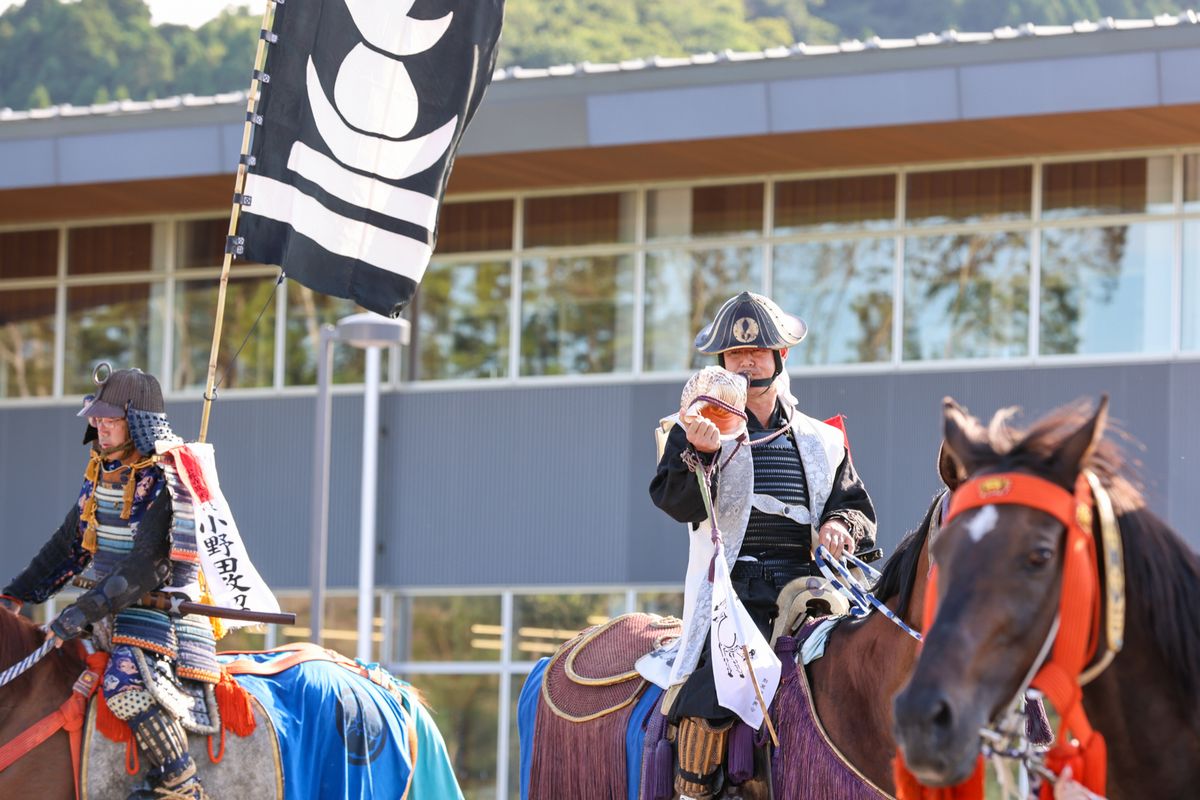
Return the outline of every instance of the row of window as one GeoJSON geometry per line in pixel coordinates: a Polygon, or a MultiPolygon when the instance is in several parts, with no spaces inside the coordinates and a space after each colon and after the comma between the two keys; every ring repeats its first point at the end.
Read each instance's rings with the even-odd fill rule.
{"type": "MultiPolygon", "coordinates": [[[[807,319],[811,333],[791,359],[808,366],[1071,355],[1168,354],[1200,350],[1200,154],[1024,164],[485,200],[445,205],[436,256],[408,313],[415,320],[410,358],[391,360],[392,381],[683,371],[700,365],[690,341],[724,299],[743,289],[768,291],[785,308],[807,319]]],[[[0,231],[0,398],[57,396],[87,392],[94,363],[140,364],[168,376],[174,391],[196,390],[205,380],[226,222],[220,218],[0,231]]],[[[276,269],[238,262],[229,289],[219,374],[225,389],[313,384],[316,330],[357,309],[290,283],[276,292],[276,269]]],[[[361,353],[338,351],[337,381],[361,380],[361,353]]]]}

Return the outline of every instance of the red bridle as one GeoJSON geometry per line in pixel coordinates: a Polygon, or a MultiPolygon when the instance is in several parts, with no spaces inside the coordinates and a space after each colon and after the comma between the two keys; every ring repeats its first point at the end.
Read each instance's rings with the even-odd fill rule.
{"type": "MultiPolygon", "coordinates": [[[[990,505],[1015,505],[1042,511],[1057,520],[1066,529],[1059,608],[1059,627],[1049,659],[1039,669],[1030,684],[1048,697],[1063,720],[1054,747],[1047,755],[1046,766],[1059,775],[1066,766],[1071,766],[1074,780],[1103,797],[1106,791],[1107,754],[1104,739],[1091,725],[1083,709],[1080,677],[1096,652],[1099,635],[1101,596],[1095,540],[1092,531],[1094,498],[1086,475],[1078,476],[1074,494],[1045,479],[1023,473],[1004,473],[977,477],[960,485],[953,495],[942,525],[964,512],[990,505]]],[[[937,565],[932,566],[927,584],[923,627],[928,632],[936,615],[937,591],[937,565]]],[[[982,762],[975,775],[962,786],[963,791],[939,790],[957,798],[982,797],[982,762]]],[[[899,786],[910,790],[899,793],[906,800],[923,794],[911,790],[915,782],[897,780],[899,786]]],[[[1042,790],[1042,800],[1053,799],[1053,786],[1046,782],[1042,790]]]]}

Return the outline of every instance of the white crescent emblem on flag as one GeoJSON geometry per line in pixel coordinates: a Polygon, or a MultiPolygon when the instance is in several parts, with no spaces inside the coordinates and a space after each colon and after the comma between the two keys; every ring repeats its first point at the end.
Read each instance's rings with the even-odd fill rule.
{"type": "Polygon", "coordinates": [[[384,52],[399,56],[411,55],[423,52],[438,42],[450,25],[453,12],[435,20],[417,20],[407,16],[415,0],[345,0],[346,6],[364,39],[374,47],[384,52]]]}

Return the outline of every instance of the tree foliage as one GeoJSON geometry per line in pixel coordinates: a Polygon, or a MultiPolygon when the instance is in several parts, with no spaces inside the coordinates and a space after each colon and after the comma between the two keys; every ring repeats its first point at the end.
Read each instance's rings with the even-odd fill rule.
{"type": "MultiPolygon", "coordinates": [[[[608,62],[656,56],[673,57],[706,52],[758,50],[802,41],[816,44],[877,35],[892,38],[948,30],[986,30],[1023,23],[1066,24],[1083,19],[1148,17],[1160,13],[1178,13],[1186,4],[1169,0],[759,0],[509,0],[498,65],[536,67],[583,62],[608,62]]],[[[181,94],[212,94],[243,89],[248,85],[260,17],[233,6],[197,30],[177,25],[152,26],[145,0],[28,0],[0,14],[0,107],[35,108],[64,103],[80,105],[130,98],[138,100],[181,94]]]]}

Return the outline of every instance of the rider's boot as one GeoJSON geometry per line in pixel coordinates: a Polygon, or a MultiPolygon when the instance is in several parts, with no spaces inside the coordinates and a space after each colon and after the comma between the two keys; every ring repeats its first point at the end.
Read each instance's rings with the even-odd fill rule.
{"type": "Polygon", "coordinates": [[[677,760],[678,764],[675,780],[675,789],[681,796],[703,800],[715,797],[721,790],[723,782],[722,766],[726,748],[726,739],[733,721],[714,724],[705,719],[697,717],[685,717],[680,720],[676,737],[677,760]]]}
{"type": "Polygon", "coordinates": [[[196,766],[188,751],[187,736],[180,722],[157,705],[129,720],[140,753],[152,767],[148,775],[148,786],[137,788],[127,800],[207,800],[208,796],[196,775],[196,766]]]}

